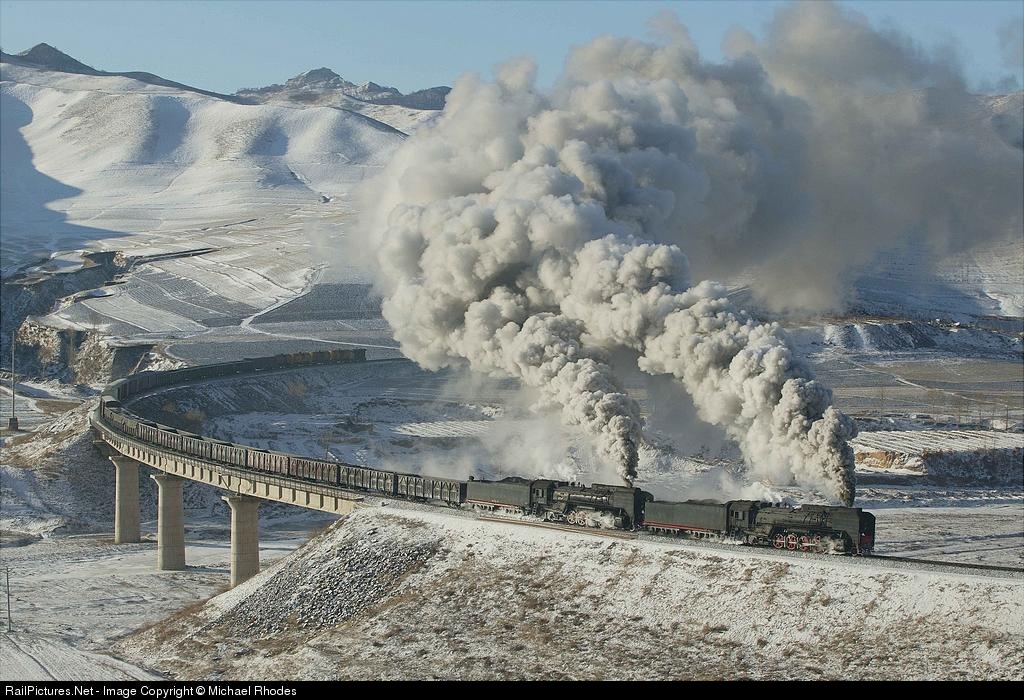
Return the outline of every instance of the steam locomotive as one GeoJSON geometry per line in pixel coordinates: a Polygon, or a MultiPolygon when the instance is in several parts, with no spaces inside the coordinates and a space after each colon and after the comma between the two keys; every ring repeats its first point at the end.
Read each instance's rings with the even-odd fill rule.
{"type": "Polygon", "coordinates": [[[791,508],[746,499],[726,502],[697,501],[671,502],[655,500],[651,494],[636,487],[596,484],[590,486],[553,480],[512,477],[496,481],[472,479],[465,481],[390,471],[287,454],[220,441],[142,419],[124,408],[122,400],[153,388],[214,377],[306,365],[365,360],[361,350],[337,350],[161,372],[144,372],[117,382],[108,387],[93,418],[93,427],[172,451],[237,468],[286,478],[313,482],[371,496],[405,499],[483,511],[529,515],[576,526],[629,530],[642,530],[694,539],[726,539],[752,545],[783,549],[854,555],[870,553],[874,543],[875,517],[859,508],[807,505],[791,508]]]}
{"type": "Polygon", "coordinates": [[[537,515],[549,521],[563,521],[577,526],[643,530],[695,539],[726,539],[753,545],[793,550],[848,554],[867,554],[874,548],[875,516],[858,508],[812,505],[785,507],[749,500],[719,502],[700,500],[678,502],[658,501],[649,493],[638,488],[597,484],[590,486],[547,480],[530,480],[513,477],[497,481],[468,480],[465,503],[478,509],[537,515]]]}

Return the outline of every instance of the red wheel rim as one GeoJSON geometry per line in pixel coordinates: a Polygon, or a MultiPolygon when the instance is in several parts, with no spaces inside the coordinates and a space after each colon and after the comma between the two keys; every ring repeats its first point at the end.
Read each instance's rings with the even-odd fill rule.
{"type": "Polygon", "coordinates": [[[780,534],[774,538],[773,542],[773,546],[778,549],[782,549],[785,545],[785,537],[780,534]]]}
{"type": "Polygon", "coordinates": [[[800,550],[807,552],[810,548],[810,538],[807,536],[802,536],[800,539],[800,550]]]}
{"type": "Polygon", "coordinates": [[[796,535],[791,534],[786,537],[786,545],[788,549],[793,550],[797,549],[798,539],[796,535]]]}

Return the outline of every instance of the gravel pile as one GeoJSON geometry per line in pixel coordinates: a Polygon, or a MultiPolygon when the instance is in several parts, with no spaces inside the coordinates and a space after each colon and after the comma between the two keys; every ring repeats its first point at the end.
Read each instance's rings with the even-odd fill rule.
{"type": "Polygon", "coordinates": [[[307,556],[290,558],[262,586],[232,609],[228,626],[233,634],[257,638],[296,628],[318,630],[332,627],[382,603],[407,574],[417,569],[436,552],[438,540],[397,541],[378,535],[376,527],[366,530],[358,528],[343,535],[322,539],[307,556]]]}

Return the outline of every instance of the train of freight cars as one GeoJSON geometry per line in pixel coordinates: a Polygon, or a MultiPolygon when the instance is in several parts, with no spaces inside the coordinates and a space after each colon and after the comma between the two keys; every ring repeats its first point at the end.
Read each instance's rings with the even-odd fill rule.
{"type": "Polygon", "coordinates": [[[328,485],[373,496],[406,499],[479,510],[530,515],[578,526],[650,531],[696,539],[727,539],[747,544],[793,550],[843,554],[867,554],[874,544],[875,517],[859,508],[807,505],[791,508],[746,499],[719,503],[707,501],[664,502],[639,488],[597,484],[589,486],[552,480],[511,477],[497,481],[475,480],[464,481],[395,472],[274,452],[215,440],[143,420],[123,408],[119,399],[134,392],[127,387],[102,397],[97,415],[106,427],[131,438],[179,453],[250,470],[328,485]]]}

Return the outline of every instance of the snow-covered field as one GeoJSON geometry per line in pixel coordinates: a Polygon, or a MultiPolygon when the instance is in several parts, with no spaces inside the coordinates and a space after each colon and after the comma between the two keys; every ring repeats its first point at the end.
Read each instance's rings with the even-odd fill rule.
{"type": "MultiPolygon", "coordinates": [[[[0,645],[0,675],[6,680],[63,680],[141,678],[153,677],[148,672],[107,657],[114,640],[147,624],[152,624],[193,603],[227,589],[230,569],[230,530],[226,516],[218,520],[190,518],[186,534],[186,560],[190,569],[184,572],[160,572],[156,570],[155,521],[143,522],[144,541],[139,544],[113,545],[110,532],[42,540],[3,550],[3,566],[10,569],[12,612],[15,634],[0,645]]],[[[302,515],[298,520],[274,520],[262,523],[261,562],[267,566],[305,542],[311,530],[331,522],[331,518],[302,515]]]]}
{"type": "Polygon", "coordinates": [[[970,452],[987,450],[1024,448],[1024,434],[998,431],[876,431],[863,433],[854,440],[855,447],[868,451],[872,450],[919,454],[925,451],[950,452],[970,452]]]}
{"type": "Polygon", "coordinates": [[[745,548],[709,550],[666,542],[613,538],[447,516],[443,514],[375,508],[359,510],[281,564],[199,608],[123,640],[115,649],[127,659],[146,662],[175,678],[456,679],[720,679],[1023,678],[1024,671],[1024,579],[896,569],[848,559],[785,560],[745,548]]]}
{"type": "Polygon", "coordinates": [[[56,637],[29,633],[4,632],[2,636],[3,649],[0,653],[0,674],[6,680],[42,681],[57,680],[65,681],[76,680],[150,680],[160,678],[139,667],[123,662],[108,655],[84,651],[56,637]]]}

